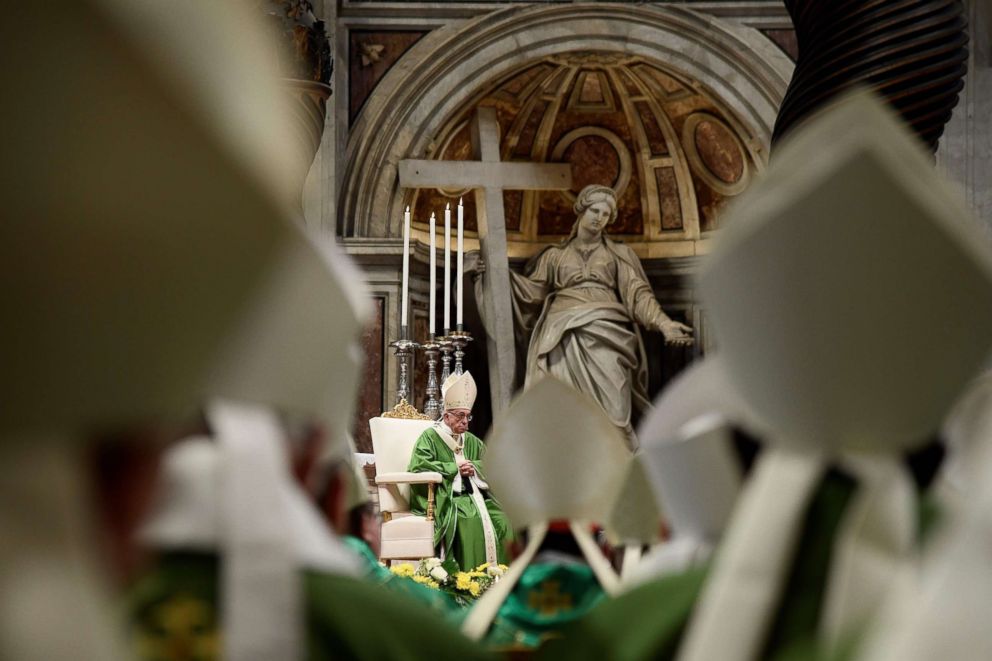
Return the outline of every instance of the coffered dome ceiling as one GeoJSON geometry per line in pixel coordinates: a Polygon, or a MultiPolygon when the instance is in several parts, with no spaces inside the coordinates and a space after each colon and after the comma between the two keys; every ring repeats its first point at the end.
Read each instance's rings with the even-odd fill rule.
{"type": "MultiPolygon", "coordinates": [[[[630,244],[642,258],[696,255],[707,233],[719,227],[720,212],[729,199],[741,193],[764,161],[764,149],[753,132],[730,113],[703,85],[657,63],[638,57],[585,52],[556,55],[532,63],[495,82],[483,85],[478,93],[446,122],[429,147],[428,159],[465,160],[472,158],[468,123],[476,107],[489,106],[497,110],[502,161],[565,162],[572,164],[573,187],[571,191],[505,191],[504,202],[511,254],[528,255],[568,234],[575,218],[571,208],[577,191],[589,183],[613,185],[620,197],[619,218],[608,230],[630,244]]],[[[425,229],[430,214],[468,191],[419,190],[411,193],[415,222],[425,229]]],[[[465,194],[466,230],[475,231],[474,198],[465,194]]]]}

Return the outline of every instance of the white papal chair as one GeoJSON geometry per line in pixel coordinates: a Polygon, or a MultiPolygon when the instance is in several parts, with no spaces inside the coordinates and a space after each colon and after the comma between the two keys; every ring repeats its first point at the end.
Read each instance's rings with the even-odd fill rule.
{"type": "Polygon", "coordinates": [[[382,515],[380,559],[385,560],[417,560],[435,555],[433,506],[435,486],[443,481],[441,474],[436,472],[424,472],[412,473],[407,470],[414,446],[421,433],[433,424],[430,420],[376,417],[369,420],[376,467],[376,483],[378,488],[379,506],[382,515]],[[415,515],[409,510],[410,489],[412,484],[428,484],[428,508],[426,516],[415,515]]]}

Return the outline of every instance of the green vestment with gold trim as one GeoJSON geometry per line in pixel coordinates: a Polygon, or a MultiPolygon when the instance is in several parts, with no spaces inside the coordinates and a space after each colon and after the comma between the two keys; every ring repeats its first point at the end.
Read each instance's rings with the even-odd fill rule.
{"type": "Polygon", "coordinates": [[[576,562],[565,563],[543,562],[538,560],[527,567],[516,585],[501,607],[486,639],[486,644],[492,648],[536,648],[546,640],[558,636],[561,629],[590,612],[606,595],[592,571],[587,565],[576,562]]]}

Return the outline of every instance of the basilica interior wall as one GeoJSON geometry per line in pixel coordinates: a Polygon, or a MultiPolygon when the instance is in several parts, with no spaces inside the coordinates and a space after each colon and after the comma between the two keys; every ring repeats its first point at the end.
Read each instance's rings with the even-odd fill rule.
{"type": "MultiPolygon", "coordinates": [[[[785,89],[797,48],[789,17],[780,1],[655,3],[648,7],[545,3],[536,6],[505,3],[392,3],[327,0],[322,11],[334,28],[334,87],[321,148],[306,183],[304,214],[309,227],[337,235],[364,269],[377,312],[363,339],[368,360],[367,377],[357,414],[356,439],[361,449],[369,449],[364,419],[394,405],[397,369],[387,344],[397,336],[401,253],[401,208],[413,207],[414,256],[411,280],[411,323],[416,338],[427,335],[427,215],[466,191],[400,190],[394,169],[401,158],[470,159],[465,126],[475,107],[495,107],[499,118],[501,159],[572,162],[576,188],[590,182],[613,184],[621,194],[621,220],[611,234],[632,246],[641,258],[658,299],[671,314],[697,328],[698,346],[686,355],[663,347],[660,337],[647,337],[652,395],[693,356],[713,343],[693,292],[691,275],[723,208],[763,166],[778,95],[785,89]]],[[[972,25],[971,56],[965,89],[936,155],[939,167],[962,187],[970,206],[992,232],[992,136],[986,116],[992,93],[989,10],[978,1],[966,0],[972,25]]],[[[505,191],[504,195],[511,267],[520,271],[540,248],[563,239],[570,222],[568,193],[505,191]]],[[[482,327],[470,301],[466,322],[478,340],[469,351],[468,366],[486,382],[482,327]]],[[[468,248],[477,248],[472,208],[466,214],[468,248]]],[[[422,406],[423,372],[418,364],[415,404],[422,406]]],[[[478,418],[483,432],[490,415],[482,403],[478,418]]]]}

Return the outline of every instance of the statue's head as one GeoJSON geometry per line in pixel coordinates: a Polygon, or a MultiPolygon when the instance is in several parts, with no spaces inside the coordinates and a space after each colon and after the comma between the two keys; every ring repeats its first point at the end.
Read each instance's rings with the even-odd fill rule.
{"type": "Polygon", "coordinates": [[[615,192],[611,187],[593,184],[583,188],[577,196],[573,208],[577,218],[581,218],[587,209],[598,203],[604,203],[608,204],[611,210],[610,217],[608,224],[615,222],[617,218],[617,200],[615,192]]]}

